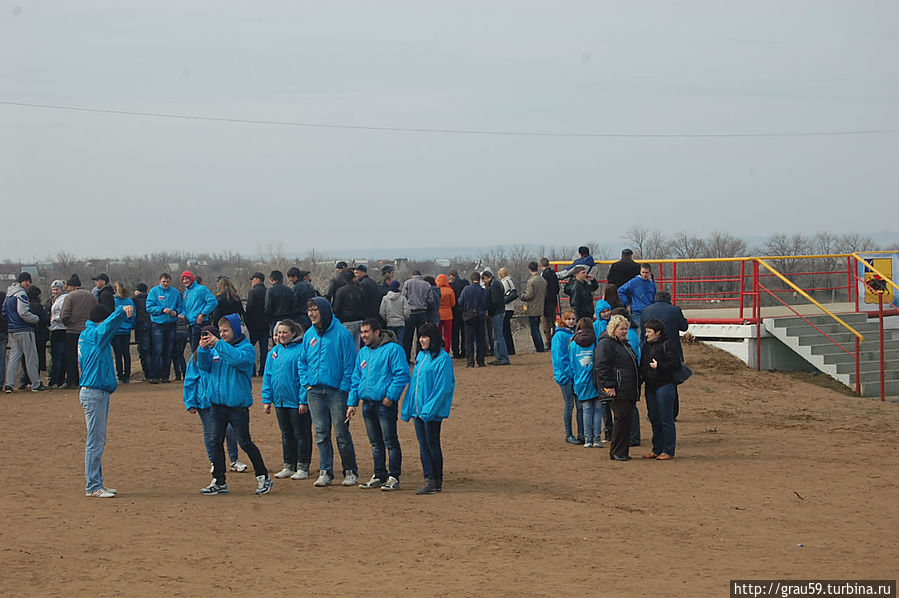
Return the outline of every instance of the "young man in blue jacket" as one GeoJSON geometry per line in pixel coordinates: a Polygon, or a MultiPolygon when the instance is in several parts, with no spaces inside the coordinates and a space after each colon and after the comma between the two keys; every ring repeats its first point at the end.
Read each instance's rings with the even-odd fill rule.
{"type": "Polygon", "coordinates": [[[357,356],[354,368],[346,415],[351,420],[361,399],[362,415],[372,449],[374,473],[368,482],[359,486],[364,489],[380,488],[385,491],[400,490],[402,455],[397,433],[398,405],[403,392],[410,379],[410,372],[403,348],[397,342],[393,331],[382,331],[378,320],[370,317],[361,324],[361,337],[364,344],[357,356]],[[385,446],[389,461],[389,470],[385,458],[385,446]]]}
{"type": "Polygon", "coordinates": [[[633,278],[618,289],[618,294],[623,306],[629,309],[631,316],[630,320],[639,326],[642,316],[642,310],[655,302],[656,289],[656,285],[651,276],[651,268],[650,264],[642,264],[640,267],[640,274],[633,278]]]}
{"type": "Polygon", "coordinates": [[[192,353],[197,351],[202,328],[207,325],[218,303],[216,298],[208,288],[196,281],[193,273],[187,270],[181,274],[181,281],[185,288],[182,296],[183,312],[177,317],[186,321],[189,327],[188,337],[192,353]]]}
{"type": "Polygon", "coordinates": [[[183,310],[183,304],[181,295],[175,288],[171,287],[171,275],[164,272],[159,276],[159,284],[148,291],[146,303],[146,308],[151,320],[151,357],[152,371],[149,383],[169,382],[169,373],[175,338],[176,321],[178,316],[183,310]]]}
{"type": "Polygon", "coordinates": [[[79,398],[85,414],[87,433],[85,448],[85,463],[86,493],[87,497],[110,498],[116,496],[116,490],[104,487],[101,460],[105,448],[110,396],[117,388],[117,381],[111,346],[111,342],[122,322],[133,315],[133,307],[128,305],[116,309],[112,312],[104,305],[97,304],[93,308],[78,341],[78,360],[81,371],[79,398]]]}
{"type": "Polygon", "coordinates": [[[256,494],[267,494],[272,489],[273,483],[258,448],[251,439],[249,428],[249,408],[253,402],[251,382],[253,366],[256,359],[255,350],[241,330],[239,314],[229,314],[218,321],[221,340],[210,334],[201,335],[197,359],[199,368],[208,374],[207,387],[211,403],[209,415],[210,433],[210,446],[213,458],[213,479],[211,484],[200,491],[205,495],[228,494],[225,470],[226,461],[223,446],[227,425],[231,424],[237,435],[238,443],[250,459],[255,471],[257,483],[256,494]]]}
{"type": "Polygon", "coordinates": [[[312,326],[305,332],[302,351],[297,362],[300,386],[299,402],[301,411],[307,405],[312,418],[320,460],[320,475],[314,484],[317,488],[329,486],[333,479],[333,464],[334,456],[331,435],[332,425],[335,433],[344,473],[343,486],[355,486],[358,480],[358,471],[354,447],[346,416],[347,403],[357,351],[352,336],[333,313],[329,301],[322,297],[316,297],[307,302],[307,310],[312,326]]]}

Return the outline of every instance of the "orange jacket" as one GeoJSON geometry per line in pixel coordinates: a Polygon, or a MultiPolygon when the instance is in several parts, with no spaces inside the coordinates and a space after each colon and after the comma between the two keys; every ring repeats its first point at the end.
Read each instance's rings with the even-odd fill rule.
{"type": "Polygon", "coordinates": [[[455,294],[450,286],[448,278],[445,274],[439,274],[436,279],[436,283],[441,292],[440,315],[440,320],[452,320],[453,316],[452,309],[456,302],[455,294]]]}

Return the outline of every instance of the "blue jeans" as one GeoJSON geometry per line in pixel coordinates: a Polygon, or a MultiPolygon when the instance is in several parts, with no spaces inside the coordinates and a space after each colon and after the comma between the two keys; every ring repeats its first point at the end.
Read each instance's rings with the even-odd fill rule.
{"type": "Polygon", "coordinates": [[[106,441],[110,394],[108,392],[93,388],[81,387],[79,395],[80,401],[85,414],[87,433],[85,448],[85,464],[86,494],[103,488],[103,479],[101,462],[106,441]]]}
{"type": "Polygon", "coordinates": [[[166,380],[169,378],[171,360],[174,347],[175,333],[175,322],[163,324],[151,323],[152,359],[152,368],[151,377],[155,379],[166,380]]]}
{"type": "Polygon", "coordinates": [[[544,352],[545,348],[540,328],[542,316],[528,316],[530,331],[536,352],[544,352]]]}
{"type": "Polygon", "coordinates": [[[492,316],[491,316],[493,325],[494,339],[494,356],[497,361],[505,363],[510,363],[509,356],[503,332],[503,324],[505,317],[505,312],[500,312],[492,316]]]}
{"type": "Polygon", "coordinates": [[[326,471],[333,479],[333,466],[334,454],[331,439],[331,428],[333,427],[342,464],[343,471],[351,471],[358,474],[354,447],[348,424],[346,423],[347,393],[326,386],[315,386],[308,390],[307,397],[308,405],[315,433],[316,443],[320,457],[320,471],[326,471]]]}
{"type": "MultiPolygon", "coordinates": [[[[210,463],[213,463],[213,453],[211,439],[211,427],[209,419],[210,408],[196,410],[200,418],[203,429],[203,436],[204,444],[210,463]]],[[[226,428],[226,432],[225,436],[229,461],[232,463],[238,460],[238,447],[236,435],[232,425],[229,423],[226,428]]]]}
{"type": "Polygon", "coordinates": [[[411,360],[411,349],[416,339],[416,334],[418,329],[427,322],[427,315],[425,311],[421,311],[420,313],[411,313],[406,322],[404,343],[403,346],[406,354],[407,360],[411,360]]]}
{"type": "Polygon", "coordinates": [[[385,482],[389,475],[399,480],[401,473],[402,455],[397,433],[398,401],[394,401],[390,407],[385,407],[381,401],[362,400],[362,414],[368,436],[372,449],[374,468],[374,476],[385,482]],[[387,456],[389,456],[389,472],[385,459],[385,447],[387,456]]]}
{"type": "Polygon", "coordinates": [[[575,412],[576,421],[577,437],[584,438],[583,411],[583,407],[580,401],[577,401],[574,392],[572,383],[568,383],[560,386],[564,403],[563,421],[565,429],[566,436],[572,435],[572,427],[571,420],[572,412],[575,412]]]}
{"type": "Polygon", "coordinates": [[[430,421],[425,421],[419,418],[413,418],[413,422],[420,449],[420,455],[424,479],[433,479],[441,487],[443,479],[443,456],[440,441],[440,432],[442,420],[430,421]]]}
{"type": "Polygon", "coordinates": [[[583,412],[584,432],[585,442],[601,442],[602,422],[602,408],[600,399],[591,399],[578,402],[583,406],[583,412]]]}
{"type": "Polygon", "coordinates": [[[676,429],[674,419],[674,405],[677,387],[673,384],[667,384],[657,388],[645,387],[645,395],[648,415],[652,428],[652,452],[659,454],[665,453],[675,457],[676,429]]]}
{"type": "Polygon", "coordinates": [[[397,342],[400,346],[404,346],[405,336],[405,332],[406,326],[388,326],[387,328],[392,331],[393,331],[396,336],[397,342]]]}
{"type": "Polygon", "coordinates": [[[309,412],[300,415],[296,407],[274,407],[281,432],[283,464],[295,471],[302,470],[308,472],[309,470],[312,452],[312,421],[309,412]]]}
{"type": "Polygon", "coordinates": [[[223,445],[227,427],[229,423],[233,426],[239,444],[251,461],[256,476],[268,475],[268,471],[265,465],[259,450],[250,437],[249,424],[250,419],[249,408],[231,407],[213,404],[210,408],[209,415],[209,423],[211,430],[211,436],[210,441],[213,459],[213,476],[218,484],[223,484],[227,481],[225,472],[226,466],[223,445]]]}

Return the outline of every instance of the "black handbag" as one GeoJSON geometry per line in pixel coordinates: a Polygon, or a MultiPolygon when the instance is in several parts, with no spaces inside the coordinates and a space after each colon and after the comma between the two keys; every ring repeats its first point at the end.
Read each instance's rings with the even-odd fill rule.
{"type": "Polygon", "coordinates": [[[504,300],[504,304],[508,304],[517,299],[518,297],[517,289],[513,288],[505,293],[504,300]]]}
{"type": "Polygon", "coordinates": [[[693,372],[685,363],[681,363],[680,367],[672,373],[672,378],[675,385],[680,385],[692,376],[693,372]]]}
{"type": "Polygon", "coordinates": [[[478,312],[477,308],[470,308],[470,309],[463,311],[461,315],[462,320],[466,322],[476,319],[478,316],[478,312]]]}

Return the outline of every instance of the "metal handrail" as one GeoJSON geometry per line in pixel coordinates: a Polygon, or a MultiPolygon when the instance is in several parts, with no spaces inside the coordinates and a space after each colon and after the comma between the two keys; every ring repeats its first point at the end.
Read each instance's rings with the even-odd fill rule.
{"type": "Polygon", "coordinates": [[[756,258],[756,261],[778,277],[783,282],[792,288],[796,292],[812,303],[827,315],[852,333],[860,342],[864,342],[864,336],[838,316],[829,310],[799,287],[770,265],[760,258],[756,258]]]}
{"type": "Polygon", "coordinates": [[[856,253],[850,254],[850,256],[854,258],[859,262],[863,263],[866,268],[879,276],[897,290],[899,290],[899,286],[888,277],[882,273],[866,260],[860,256],[856,253]]]}

